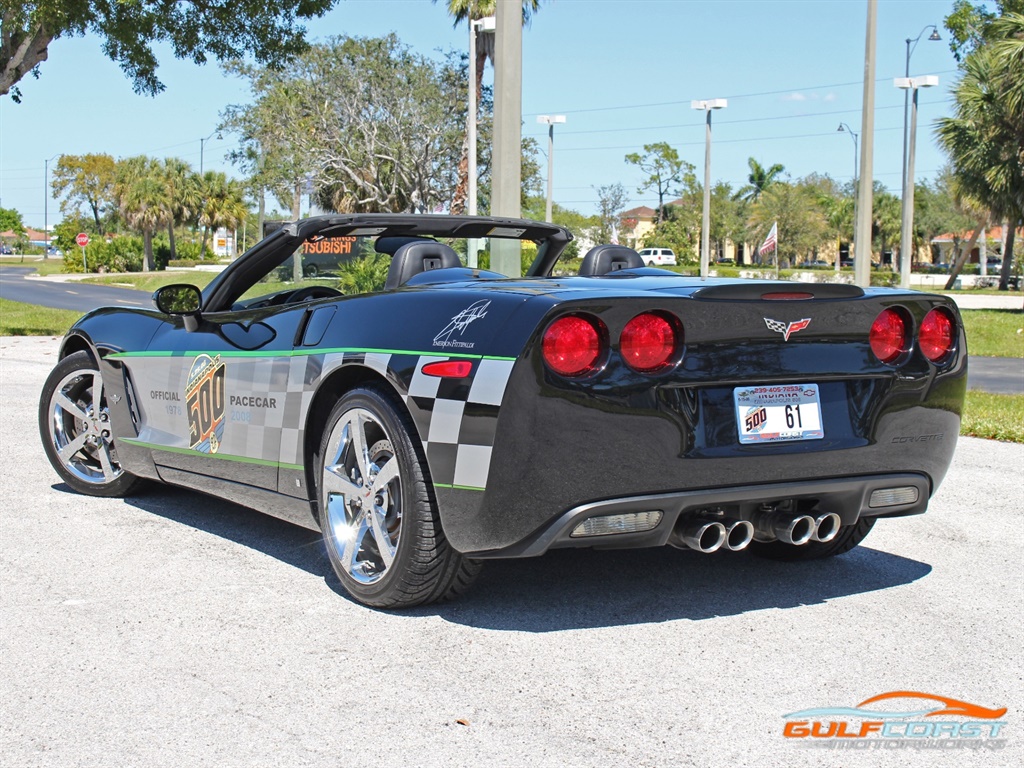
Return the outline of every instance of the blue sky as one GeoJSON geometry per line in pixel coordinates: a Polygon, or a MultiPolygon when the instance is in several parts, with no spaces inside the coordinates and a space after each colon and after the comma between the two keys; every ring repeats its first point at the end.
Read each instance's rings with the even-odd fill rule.
{"type": "MultiPolygon", "coordinates": [[[[691,99],[729,98],[728,108],[715,113],[712,177],[740,186],[746,182],[748,156],[764,164],[781,163],[793,179],[817,172],[845,181],[854,175],[853,141],[835,129],[843,121],[860,133],[867,0],[552,0],[544,4],[523,36],[523,131],[546,147],[547,128],[535,122],[538,114],[565,114],[568,122],[556,127],[554,200],[587,214],[595,212],[595,186],[622,182],[631,196],[630,206],[656,203],[654,195],[637,192],[641,174],[622,159],[648,142],[668,141],[703,175],[704,115],[689,108],[691,99]]],[[[23,104],[0,98],[0,206],[21,210],[27,225],[41,227],[44,213],[44,160],[60,154],[108,153],[118,158],[139,154],[180,157],[199,169],[200,139],[214,133],[224,107],[248,100],[243,83],[225,76],[215,63],[200,67],[179,61],[163,48],[159,75],[168,89],[155,98],[135,95],[119,68],[103,56],[98,38],[88,37],[54,41],[39,78],[22,80],[23,104]]],[[[903,92],[893,87],[892,78],[903,75],[906,38],[915,38],[925,25],[938,24],[944,40],[934,43],[922,37],[911,59],[911,75],[939,74],[941,87],[921,91],[916,178],[932,179],[945,161],[933,138],[932,123],[951,112],[950,89],[957,71],[942,24],[953,0],[880,0],[878,6],[874,177],[899,194],[902,150],[903,92]]],[[[330,14],[308,25],[311,40],[337,35],[376,36],[391,32],[422,54],[468,46],[466,26],[454,29],[441,0],[341,0],[330,14]]],[[[231,134],[205,143],[203,167],[235,173],[224,154],[235,144],[231,134]]],[[[59,219],[58,202],[49,201],[49,224],[59,219]]]]}

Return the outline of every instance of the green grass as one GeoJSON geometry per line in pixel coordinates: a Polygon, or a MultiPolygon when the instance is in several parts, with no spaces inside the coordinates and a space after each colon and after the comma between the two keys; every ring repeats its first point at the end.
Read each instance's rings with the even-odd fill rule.
{"type": "Polygon", "coordinates": [[[983,310],[961,310],[967,335],[967,346],[969,354],[973,356],[987,356],[1024,358],[1024,310],[981,309],[983,310]]]}
{"type": "Polygon", "coordinates": [[[960,431],[961,435],[1021,443],[1024,442],[1024,395],[991,394],[978,391],[968,391],[960,431]]]}
{"type": "Polygon", "coordinates": [[[214,272],[196,271],[187,272],[165,272],[125,274],[84,278],[80,282],[130,288],[150,292],[167,285],[185,283],[194,285],[203,288],[219,274],[214,272]]]}
{"type": "Polygon", "coordinates": [[[83,313],[74,311],[48,308],[4,299],[0,299],[0,335],[9,336],[62,336],[83,313]]]}
{"type": "Polygon", "coordinates": [[[62,257],[51,256],[48,260],[38,260],[37,257],[26,257],[23,261],[21,256],[4,256],[0,258],[0,265],[9,266],[29,267],[34,269],[37,274],[41,275],[58,274],[62,273],[63,261],[62,257]]]}
{"type": "MultiPolygon", "coordinates": [[[[128,275],[101,276],[85,279],[81,282],[123,287],[151,292],[166,285],[188,283],[204,289],[219,273],[199,271],[179,272],[135,273],[128,275]]],[[[321,286],[338,287],[338,279],[303,280],[298,283],[270,280],[258,283],[243,295],[245,299],[280,291],[316,285],[321,286]]]]}

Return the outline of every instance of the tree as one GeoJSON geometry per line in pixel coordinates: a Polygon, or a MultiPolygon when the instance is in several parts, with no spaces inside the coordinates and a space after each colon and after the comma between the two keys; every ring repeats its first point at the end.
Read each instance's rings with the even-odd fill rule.
{"type": "Polygon", "coordinates": [[[620,183],[615,183],[594,188],[598,196],[598,210],[599,226],[596,238],[599,243],[610,243],[617,232],[620,222],[620,216],[628,199],[625,187],[620,183]]]}
{"type": "Polygon", "coordinates": [[[638,188],[639,194],[654,189],[659,199],[655,218],[656,222],[660,221],[663,214],[666,196],[676,194],[684,184],[684,178],[694,175],[694,166],[679,157],[678,152],[665,142],[644,145],[642,153],[630,153],[625,156],[625,161],[629,164],[637,166],[647,177],[638,188]]]}
{"type": "Polygon", "coordinates": [[[10,92],[16,103],[22,97],[17,85],[29,72],[38,77],[40,64],[48,58],[50,44],[58,38],[94,34],[103,40],[103,52],[121,67],[137,92],[154,96],[165,88],[156,75],[158,61],[153,49],[154,43],[167,43],[177,57],[203,65],[210,55],[221,61],[249,56],[262,65],[278,65],[305,48],[304,29],[296,20],[320,17],[330,9],[336,0],[269,0],[257,4],[220,1],[175,3],[158,0],[134,0],[130,2],[110,2],[106,0],[39,0],[17,3],[6,0],[2,3],[2,33],[0,37],[0,96],[10,92]]]}
{"type": "MultiPolygon", "coordinates": [[[[257,68],[249,72],[257,98],[255,104],[232,108],[230,114],[238,125],[254,127],[243,138],[252,137],[260,149],[249,161],[278,162],[287,170],[308,169],[315,199],[322,208],[341,212],[427,212],[452,200],[465,121],[465,73],[451,55],[439,63],[413,52],[392,34],[382,38],[333,38],[323,45],[313,46],[279,73],[257,68]]],[[[304,179],[293,177],[291,186],[304,179]]]]}
{"type": "Polygon", "coordinates": [[[748,185],[739,190],[737,194],[740,198],[749,202],[757,202],[761,196],[770,186],[778,181],[785,170],[783,165],[775,164],[767,169],[751,156],[747,161],[750,171],[748,178],[748,185]]]}
{"type": "Polygon", "coordinates": [[[752,206],[750,221],[759,241],[766,237],[772,225],[777,222],[777,259],[795,264],[799,257],[810,255],[824,240],[827,235],[827,224],[825,216],[817,204],[817,197],[812,187],[806,185],[783,182],[775,182],[766,189],[757,203],[752,206]]]}
{"type": "Polygon", "coordinates": [[[209,233],[221,227],[234,229],[244,221],[248,211],[244,201],[244,190],[240,182],[229,180],[223,172],[207,171],[203,176],[200,183],[202,202],[198,212],[198,224],[203,227],[202,243],[200,252],[205,259],[206,247],[209,233]]]}
{"type": "MultiPolygon", "coordinates": [[[[880,266],[885,263],[885,254],[888,246],[898,242],[901,234],[901,203],[900,198],[876,184],[873,201],[872,210],[873,219],[872,226],[873,239],[878,241],[879,261],[880,266]]],[[[890,264],[895,270],[897,262],[895,258],[891,257],[890,264]]],[[[902,262],[903,254],[899,254],[902,262]]]]}
{"type": "Polygon", "coordinates": [[[98,234],[104,234],[104,229],[101,219],[101,214],[110,207],[115,207],[114,192],[116,176],[116,164],[112,156],[105,154],[88,154],[84,155],[61,155],[52,172],[51,188],[55,197],[65,196],[60,205],[62,214],[66,217],[75,216],[84,205],[91,212],[98,234]]]}
{"type": "Polygon", "coordinates": [[[154,267],[153,247],[152,243],[155,232],[172,220],[171,206],[172,202],[166,186],[162,167],[159,161],[143,156],[138,156],[119,162],[115,185],[115,192],[121,212],[129,226],[142,233],[144,248],[143,271],[151,271],[154,267]]]}
{"type": "MultiPolygon", "coordinates": [[[[496,15],[497,0],[447,0],[447,11],[454,20],[454,27],[465,21],[469,22],[496,15]]],[[[495,35],[483,33],[477,29],[475,33],[476,67],[476,80],[475,84],[478,110],[482,107],[483,88],[482,84],[484,71],[487,62],[494,63],[495,35]]],[[[463,214],[468,194],[468,163],[469,145],[467,132],[458,166],[458,177],[451,205],[451,214],[463,214]]],[[[527,27],[533,14],[539,10],[541,0],[522,0],[523,25],[527,27]]]]}
{"type": "Polygon", "coordinates": [[[189,164],[177,158],[166,158],[163,163],[162,174],[169,200],[169,218],[167,224],[171,260],[177,259],[175,232],[175,227],[184,223],[197,215],[203,203],[200,179],[192,170],[189,164]]]}
{"type": "Polygon", "coordinates": [[[713,252],[722,257],[726,241],[741,243],[746,240],[747,230],[746,222],[747,216],[746,203],[737,199],[730,184],[720,181],[714,184],[711,190],[709,234],[713,252]]]}
{"type": "Polygon", "coordinates": [[[934,181],[921,184],[915,186],[915,238],[918,244],[929,244],[937,236],[948,233],[954,235],[954,251],[959,254],[959,236],[961,232],[972,229],[977,224],[977,219],[967,214],[957,202],[953,191],[954,181],[951,168],[947,165],[939,173],[934,181]]]}
{"type": "MultiPolygon", "coordinates": [[[[1000,290],[1007,290],[1012,263],[1015,232],[1024,217],[1024,114],[1024,14],[1010,13],[990,23],[985,34],[985,45],[975,48],[962,62],[963,75],[954,90],[955,116],[939,119],[937,132],[940,142],[950,157],[955,181],[954,190],[961,203],[970,202],[988,209],[995,219],[1009,222],[1007,245],[1000,277],[1000,290]]],[[[959,270],[955,267],[951,282],[959,270]]]]}
{"type": "Polygon", "coordinates": [[[985,3],[974,4],[964,0],[956,0],[953,5],[953,11],[946,17],[944,25],[950,34],[950,48],[958,62],[963,62],[966,57],[982,46],[991,33],[991,25],[997,18],[1010,13],[1024,13],[1024,0],[995,0],[996,13],[989,11],[985,3]]]}
{"type": "Polygon", "coordinates": [[[21,214],[15,209],[9,209],[0,207],[0,232],[12,231],[16,235],[22,234],[25,230],[21,214]]]}

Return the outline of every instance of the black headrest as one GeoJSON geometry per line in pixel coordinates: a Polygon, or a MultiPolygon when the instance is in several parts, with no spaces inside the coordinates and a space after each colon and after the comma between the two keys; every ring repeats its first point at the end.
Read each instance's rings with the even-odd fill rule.
{"type": "Polygon", "coordinates": [[[374,247],[375,251],[393,256],[401,246],[411,242],[436,242],[432,239],[414,236],[388,236],[378,238],[375,242],[374,247]]]}
{"type": "Polygon", "coordinates": [[[642,257],[635,251],[625,246],[604,244],[593,247],[584,257],[578,275],[587,276],[603,275],[610,272],[643,267],[644,263],[642,257]]]}
{"type": "Polygon", "coordinates": [[[461,266],[461,262],[455,251],[445,244],[430,240],[414,240],[399,247],[393,255],[385,285],[385,290],[394,290],[416,275],[429,270],[442,269],[461,266]]]}

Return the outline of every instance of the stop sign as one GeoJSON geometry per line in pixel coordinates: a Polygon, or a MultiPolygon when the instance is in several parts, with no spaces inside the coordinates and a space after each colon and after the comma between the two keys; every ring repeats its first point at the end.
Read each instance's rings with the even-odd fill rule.
{"type": "Polygon", "coordinates": [[[76,243],[80,246],[84,248],[89,244],[89,238],[87,233],[81,232],[76,237],[76,243]]]}

